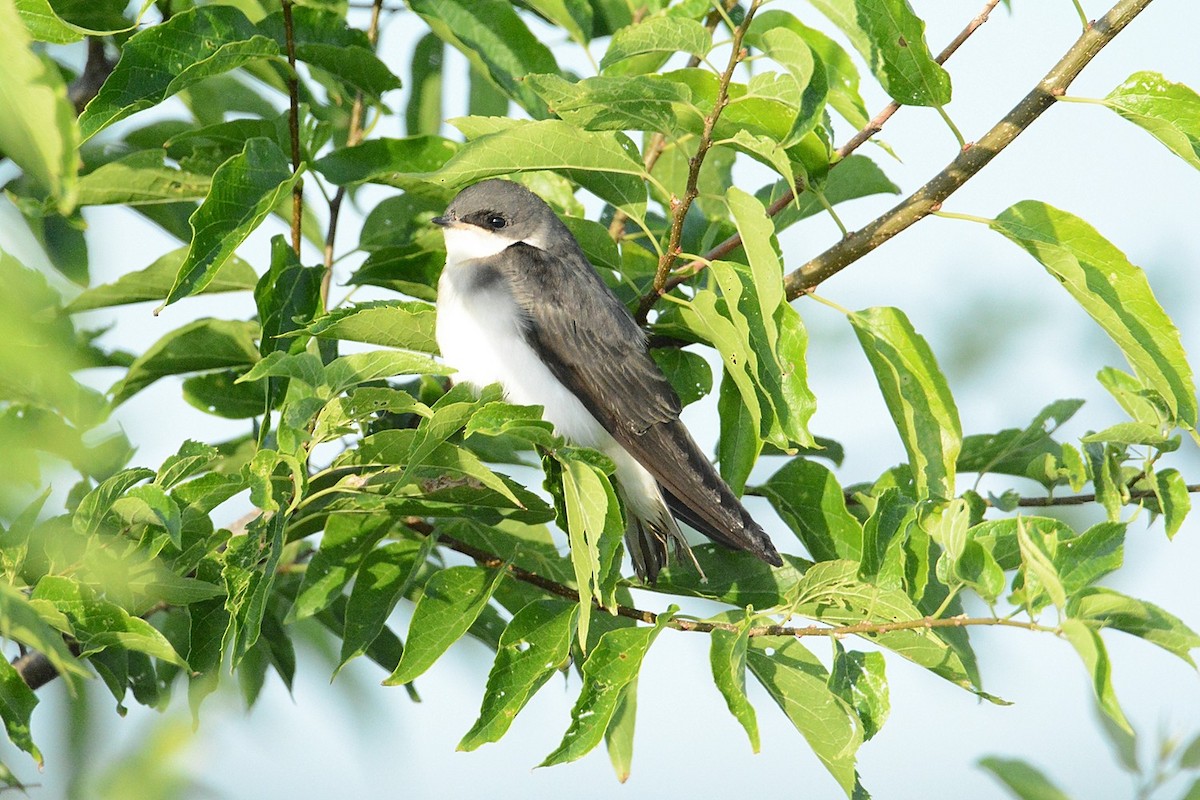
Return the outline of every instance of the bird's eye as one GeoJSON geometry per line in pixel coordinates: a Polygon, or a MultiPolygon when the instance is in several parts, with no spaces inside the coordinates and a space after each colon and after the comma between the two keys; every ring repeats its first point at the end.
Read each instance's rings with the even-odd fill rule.
{"type": "Polygon", "coordinates": [[[505,218],[499,215],[491,215],[486,220],[488,225],[495,229],[500,229],[506,226],[507,222],[505,218]]]}

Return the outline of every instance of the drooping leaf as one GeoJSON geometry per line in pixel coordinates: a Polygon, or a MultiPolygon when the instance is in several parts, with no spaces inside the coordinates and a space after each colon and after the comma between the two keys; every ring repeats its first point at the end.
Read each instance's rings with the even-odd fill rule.
{"type": "Polygon", "coordinates": [[[808,743],[814,752],[849,797],[853,795],[857,779],[855,767],[856,753],[864,738],[864,726],[851,706],[829,688],[829,673],[818,659],[798,640],[780,637],[758,636],[750,641],[747,653],[747,665],[756,678],[808,743]]]}
{"type": "Polygon", "coordinates": [[[1097,628],[1092,624],[1074,618],[1064,620],[1061,627],[1064,636],[1076,650],[1089,674],[1094,692],[1101,709],[1114,723],[1127,732],[1132,733],[1132,729],[1119,704],[1112,684],[1111,671],[1111,663],[1106,648],[1097,628]]]}
{"type": "Polygon", "coordinates": [[[479,717],[457,746],[459,750],[473,750],[485,743],[499,741],[526,703],[567,661],[573,636],[572,630],[578,607],[558,600],[545,599],[531,603],[517,612],[502,634],[495,661],[489,674],[479,717]]]}
{"type": "Polygon", "coordinates": [[[17,670],[7,659],[0,659],[0,716],[10,741],[33,758],[41,768],[43,758],[31,735],[30,728],[31,715],[38,702],[38,697],[26,683],[17,670]]]}
{"type": "Polygon", "coordinates": [[[872,652],[847,651],[837,642],[834,662],[830,677],[830,688],[853,708],[864,726],[864,741],[870,740],[882,727],[888,716],[890,709],[889,693],[885,670],[885,660],[882,653],[872,652]]]}
{"type": "Polygon", "coordinates": [[[863,528],[847,509],[843,490],[831,472],[824,466],[804,458],[794,458],[775,473],[766,483],[754,490],[769,499],[772,505],[805,546],[812,558],[817,561],[836,559],[861,560],[863,551],[863,528]]]}
{"type": "Polygon", "coordinates": [[[283,152],[272,139],[255,138],[247,141],[242,152],[222,164],[214,174],[209,194],[189,220],[193,233],[188,253],[164,302],[169,304],[202,290],[212,280],[241,243],[253,232],[298,180],[299,174],[294,174],[283,152]]]}
{"type": "Polygon", "coordinates": [[[259,31],[239,9],[227,5],[214,5],[190,9],[174,15],[167,22],[145,28],[130,38],[122,48],[121,58],[112,73],[78,119],[84,140],[91,137],[107,126],[136,112],[156,105],[166,98],[205,79],[239,67],[256,59],[278,55],[280,51],[276,42],[259,31]]]}
{"type": "Polygon", "coordinates": [[[954,496],[955,465],[962,444],[962,434],[957,409],[945,379],[926,340],[915,331],[904,312],[894,308],[878,307],[851,314],[849,319],[872,366],[885,401],[905,447],[919,498],[930,497],[948,499],[954,496]]]}
{"type": "Polygon", "coordinates": [[[1200,95],[1186,85],[1169,81],[1160,74],[1148,71],[1140,71],[1132,75],[1122,84],[1111,91],[1102,102],[1126,119],[1143,128],[1191,166],[1200,169],[1200,95]]]}
{"type": "Polygon", "coordinates": [[[980,766],[994,774],[1019,800],[1070,800],[1070,798],[1057,787],[1039,770],[1023,761],[996,757],[986,757],[980,760],[980,766]]]}
{"type": "Polygon", "coordinates": [[[655,53],[667,55],[677,52],[684,52],[703,57],[712,48],[712,34],[700,23],[694,20],[672,16],[655,16],[622,28],[615,33],[600,63],[601,69],[606,71],[615,64],[642,54],[655,53]]]}
{"type": "Polygon", "coordinates": [[[539,766],[549,766],[576,760],[592,750],[600,743],[616,712],[624,691],[637,677],[650,646],[672,617],[675,609],[659,614],[657,624],[652,627],[633,627],[610,630],[602,635],[582,666],[583,687],[571,713],[572,722],[559,745],[539,766]]]}
{"type": "Polygon", "coordinates": [[[528,28],[510,3],[499,0],[408,0],[408,4],[430,27],[437,36],[463,53],[474,68],[516,101],[534,118],[544,118],[547,114],[545,105],[521,79],[532,73],[558,73],[558,66],[552,53],[528,28]]]}
{"type": "Polygon", "coordinates": [[[54,200],[61,213],[69,214],[75,203],[77,155],[80,133],[61,73],[48,57],[40,57],[32,51],[30,37],[13,3],[2,3],[0,7],[0,29],[6,32],[0,39],[0,60],[4,65],[4,76],[0,86],[0,150],[54,200]]]}
{"type": "Polygon", "coordinates": [[[1179,424],[1192,429],[1197,425],[1197,398],[1193,375],[1182,346],[1179,332],[1154,296],[1144,272],[1084,220],[1038,201],[1023,201],[1003,211],[993,222],[991,227],[1029,252],[1053,275],[1120,348],[1141,381],[1161,395],[1179,424]]]}
{"type": "Polygon", "coordinates": [[[756,713],[746,694],[745,676],[749,641],[749,632],[754,617],[747,615],[736,632],[718,628],[710,633],[710,663],[715,684],[722,695],[730,712],[744,729],[749,739],[752,751],[758,754],[760,745],[756,713]]]}
{"type": "Polygon", "coordinates": [[[397,685],[409,683],[426,671],[449,647],[463,635],[484,609],[504,574],[504,570],[491,571],[480,567],[459,566],[441,570],[428,581],[414,611],[408,635],[408,642],[400,661],[391,675],[384,681],[385,685],[397,685]]]}
{"type": "Polygon", "coordinates": [[[1146,640],[1167,650],[1195,667],[1195,663],[1190,652],[1200,646],[1200,637],[1178,618],[1153,604],[1124,595],[1114,590],[1099,586],[1085,588],[1071,597],[1066,610],[1070,617],[1095,625],[1114,628],[1146,640]]]}
{"type": "Polygon", "coordinates": [[[345,622],[338,669],[357,656],[367,652],[373,642],[383,631],[387,620],[399,599],[411,588],[417,571],[425,562],[434,540],[427,539],[420,544],[409,540],[390,542],[367,553],[356,573],[355,580],[345,611],[345,622]]]}
{"type": "Polygon", "coordinates": [[[254,340],[259,331],[257,323],[231,320],[202,319],[182,326],[166,334],[131,364],[125,376],[112,390],[113,404],[118,405],[164,376],[230,368],[248,367],[259,360],[259,352],[254,340]]]}
{"type": "MultiPolygon", "coordinates": [[[[187,248],[180,248],[164,255],[142,270],[122,274],[115,282],[89,288],[80,294],[65,307],[71,313],[147,301],[159,301],[168,294],[187,254],[187,248]]],[[[252,290],[259,279],[249,263],[236,256],[231,256],[200,293],[213,293],[252,290]]]]}

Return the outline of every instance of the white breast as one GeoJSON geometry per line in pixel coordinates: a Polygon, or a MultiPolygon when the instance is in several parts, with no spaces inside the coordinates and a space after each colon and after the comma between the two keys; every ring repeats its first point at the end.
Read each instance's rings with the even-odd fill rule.
{"type": "Polygon", "coordinates": [[[514,301],[505,293],[496,289],[473,292],[462,292],[472,262],[448,263],[439,282],[436,329],[438,345],[446,362],[458,371],[451,377],[458,382],[468,382],[480,388],[492,383],[501,383],[510,402],[543,406],[545,419],[553,423],[558,433],[579,445],[604,449],[615,442],[573,393],[554,376],[525,340],[520,330],[519,313],[514,301]]]}

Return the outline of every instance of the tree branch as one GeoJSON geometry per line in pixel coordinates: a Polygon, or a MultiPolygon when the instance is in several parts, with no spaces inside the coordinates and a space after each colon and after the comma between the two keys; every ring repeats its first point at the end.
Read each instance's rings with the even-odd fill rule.
{"type": "Polygon", "coordinates": [[[852,233],[806,264],[785,277],[785,288],[789,300],[805,293],[924,217],[939,209],[944,200],[982,169],[1057,100],[1091,60],[1149,4],[1152,0],[1121,0],[1102,18],[1093,23],[1042,80],[999,122],[980,139],[960,152],[948,166],[916,192],[863,228],[852,233]]]}
{"type": "Polygon", "coordinates": [[[115,62],[108,59],[103,38],[94,36],[87,39],[87,58],[83,71],[68,87],[68,97],[78,115],[96,95],[115,67],[115,62]]]}
{"type": "MultiPolygon", "coordinates": [[[[1016,504],[1020,507],[1045,507],[1083,505],[1095,502],[1097,496],[1094,492],[1060,497],[1049,496],[1045,497],[1021,497],[1016,504]]],[[[1151,489],[1129,489],[1129,498],[1136,499],[1155,497],[1156,493],[1151,489]]],[[[1190,484],[1185,486],[1187,493],[1200,493],[1200,484],[1190,484]]]]}
{"type": "Polygon", "coordinates": [[[689,161],[689,171],[684,196],[680,198],[672,197],[672,224],[667,248],[660,257],[652,287],[641,300],[635,316],[639,324],[644,324],[649,312],[665,291],[671,269],[679,255],[685,218],[698,193],[699,173],[708,151],[712,145],[713,131],[728,101],[728,90],[734,71],[746,54],[742,47],[744,37],[762,0],[752,0],[743,20],[733,31],[730,56],[726,68],[720,76],[713,108],[705,118],[696,152],[689,161]]]}
{"type": "MultiPolygon", "coordinates": [[[[711,261],[723,258],[740,246],[742,242],[740,234],[735,233],[711,249],[702,258],[697,259],[682,267],[665,284],[663,293],[670,291],[704,269],[711,261]]],[[[893,100],[849,140],[837,150],[837,157],[831,166],[831,170],[881,130],[883,126],[902,106],[893,100]]],[[[934,59],[939,64],[944,64],[975,31],[986,21],[1000,0],[987,0],[983,8],[934,59]]],[[[773,218],[794,201],[796,195],[789,189],[766,209],[768,216],[773,218]]]]}
{"type": "MultiPolygon", "coordinates": [[[[299,82],[295,51],[294,28],[292,12],[293,0],[282,0],[282,9],[285,33],[286,53],[289,66],[288,91],[290,104],[289,121],[289,135],[291,146],[291,157],[294,174],[300,169],[299,98],[299,82]]],[[[293,249],[299,256],[301,249],[303,202],[303,180],[297,180],[292,189],[292,206],[291,233],[293,249]]]]}
{"type": "MultiPolygon", "coordinates": [[[[848,635],[872,635],[904,630],[998,626],[1061,634],[1060,628],[998,617],[976,618],[961,615],[947,618],[925,617],[881,623],[867,622],[836,626],[814,625],[809,626],[763,625],[750,628],[749,636],[785,636],[799,638],[818,636],[838,638],[848,635]]],[[[468,556],[484,567],[505,570],[510,577],[537,587],[552,594],[577,603],[579,596],[576,589],[525,569],[482,549],[456,539],[438,531],[437,544],[468,556]]],[[[666,626],[680,631],[708,633],[718,629],[737,632],[741,629],[736,624],[672,618],[666,626]]],[[[593,605],[599,610],[652,625],[658,622],[658,613],[624,605],[608,608],[593,599],[593,605]]],[[[423,535],[431,535],[433,529],[423,520],[415,518],[406,521],[409,528],[423,535]]]]}
{"type": "MultiPolygon", "coordinates": [[[[346,194],[346,186],[339,186],[329,204],[329,223],[324,248],[324,270],[320,290],[321,308],[328,311],[328,298],[332,277],[336,233],[342,203],[346,194]]],[[[363,94],[360,90],[355,92],[355,98],[352,104],[347,137],[347,147],[353,147],[361,142],[363,135],[362,119],[364,110],[363,94]]],[[[367,31],[368,41],[373,50],[377,42],[380,16],[383,9],[383,0],[375,0],[371,6],[372,12],[367,31]]]]}

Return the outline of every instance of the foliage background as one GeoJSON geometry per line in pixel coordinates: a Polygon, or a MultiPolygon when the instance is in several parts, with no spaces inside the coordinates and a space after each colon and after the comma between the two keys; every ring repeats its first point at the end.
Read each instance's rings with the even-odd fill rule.
{"type": "MultiPolygon", "coordinates": [[[[477,711],[477,695],[491,660],[483,646],[463,641],[421,681],[422,704],[375,686],[380,671],[358,662],[328,690],[321,655],[311,651],[302,660],[293,703],[276,681],[247,719],[232,696],[206,707],[201,729],[190,734],[183,708],[160,717],[139,707],[119,722],[111,714],[111,699],[93,690],[96,717],[87,727],[68,717],[59,686],[48,687],[38,721],[61,720],[61,729],[41,736],[50,766],[33,797],[65,796],[72,778],[96,793],[135,765],[119,758],[140,750],[163,758],[139,765],[153,774],[178,771],[178,780],[208,788],[214,796],[394,796],[435,791],[447,795],[612,797],[616,793],[606,759],[599,752],[575,764],[531,772],[563,728],[575,691],[540,693],[503,742],[468,755],[451,752],[477,711]]],[[[1110,420],[1116,408],[1091,377],[1120,356],[1065,295],[1052,290],[1038,265],[979,225],[928,219],[825,285],[821,293],[851,308],[896,304],[929,340],[954,390],[967,432],[1025,424],[1048,400],[1095,387],[1070,432],[1083,433],[1110,420]]],[[[1011,708],[986,705],[899,659],[888,659],[893,714],[883,732],[859,752],[864,781],[878,797],[999,797],[1004,795],[972,762],[984,754],[1025,757],[1050,772],[1075,797],[1130,796],[1091,711],[1091,694],[1077,658],[1062,641],[1021,631],[976,631],[986,688],[1018,704],[1011,708]]],[[[1195,229],[1199,176],[1111,112],[1082,106],[1056,107],[959,193],[948,208],[990,216],[1013,201],[1036,197],[1087,219],[1146,270],[1189,351],[1200,352],[1193,265],[1200,260],[1195,229]]],[[[801,796],[836,797],[840,792],[764,696],[753,696],[763,728],[763,753],[754,757],[711,685],[706,640],[667,631],[652,651],[641,680],[635,772],[623,792],[631,796],[797,791],[801,796]]],[[[1078,33],[1078,20],[1068,2],[1017,2],[1012,16],[999,11],[950,64],[956,99],[949,110],[968,139],[989,125],[1044,73],[1078,33]]],[[[811,380],[821,401],[812,429],[842,440],[849,456],[840,474],[844,483],[876,473],[904,457],[873,380],[842,318],[814,304],[800,303],[811,338],[811,380]]],[[[1153,69],[1191,86],[1200,85],[1190,32],[1200,28],[1200,10],[1186,2],[1159,1],[1090,66],[1072,88],[1072,95],[1102,96],[1135,69],[1153,69]]],[[[1109,638],[1117,690],[1135,725],[1151,739],[1159,732],[1193,734],[1200,695],[1194,673],[1176,658],[1131,639],[1109,638]]],[[[1130,528],[1125,567],[1108,584],[1200,624],[1200,602],[1192,588],[1200,550],[1194,516],[1168,547],[1160,526],[1130,528]]],[[[178,401],[178,386],[164,381],[118,410],[140,451],[138,461],[155,465],[174,450],[182,428],[190,435],[220,438],[211,418],[191,414],[178,401]]],[[[932,111],[906,107],[886,128],[883,136],[906,159],[900,166],[873,152],[900,186],[912,187],[945,163],[955,144],[932,111]]],[[[156,248],[151,227],[137,234],[107,223],[105,208],[86,212],[93,252],[122,256],[95,262],[97,283],[145,263],[156,248]]],[[[104,343],[135,350],[195,314],[219,309],[231,316],[227,300],[195,299],[165,320],[122,321],[104,343]]],[[[935,48],[955,34],[975,4],[935,0],[914,3],[935,48]]],[[[833,240],[836,231],[818,217],[784,234],[784,254],[833,240]]],[[[388,57],[410,50],[402,16],[384,30],[380,52],[398,73],[404,66],[388,57]]],[[[839,210],[850,224],[868,220],[892,199],[858,201],[839,210]]],[[[690,409],[685,418],[702,437],[716,404],[690,409]]],[[[869,110],[887,100],[865,81],[869,110]]],[[[1193,455],[1179,466],[1190,479],[1200,468],[1193,455]]],[[[251,241],[250,251],[265,254],[266,236],[251,241]]],[[[208,797],[209,790],[185,788],[179,796],[208,797]]],[[[786,530],[769,530],[777,543],[790,539],[786,530]]],[[[1108,4],[1083,3],[1095,15],[1108,4]]],[[[1088,509],[1071,518],[1082,529],[1088,509]]]]}

